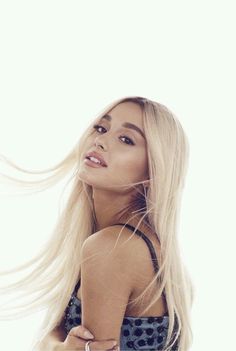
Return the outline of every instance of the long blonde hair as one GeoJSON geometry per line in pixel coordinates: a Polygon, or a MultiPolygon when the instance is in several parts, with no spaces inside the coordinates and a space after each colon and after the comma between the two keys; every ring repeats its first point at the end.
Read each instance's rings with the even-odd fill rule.
{"type": "Polygon", "coordinates": [[[153,299],[143,312],[147,310],[163,293],[167,303],[169,318],[168,333],[164,351],[169,351],[173,345],[177,345],[176,351],[188,351],[193,339],[190,314],[194,296],[194,291],[190,276],[183,262],[178,242],[178,229],[181,201],[189,160],[189,143],[185,133],[177,117],[164,105],[146,98],[134,96],[119,99],[108,105],[87,128],[76,145],[60,163],[49,169],[39,172],[31,172],[21,168],[1,155],[1,160],[16,169],[29,174],[35,173],[48,175],[45,179],[34,181],[23,181],[1,174],[0,180],[19,185],[21,189],[32,192],[45,190],[56,183],[72,171],[70,181],[72,185],[66,204],[62,210],[51,237],[35,258],[11,270],[0,272],[0,276],[24,270],[36,264],[32,272],[15,283],[0,288],[1,294],[24,289],[26,297],[38,293],[37,297],[20,305],[21,311],[16,313],[18,306],[14,307],[14,311],[6,316],[0,315],[2,320],[19,318],[39,309],[47,308],[46,314],[37,336],[33,347],[37,347],[42,339],[56,327],[60,325],[64,317],[64,313],[72,292],[80,276],[80,252],[84,241],[96,230],[92,194],[92,187],[78,178],[77,173],[80,167],[86,139],[91,132],[92,125],[118,104],[124,102],[134,102],[141,107],[143,114],[144,131],[146,136],[149,174],[149,186],[145,192],[142,191],[142,183],[131,183],[137,190],[137,195],[127,208],[122,208],[120,214],[133,213],[142,214],[143,218],[157,235],[161,248],[161,254],[158,258],[159,269],[154,278],[139,297],[135,299],[135,303],[140,302],[143,296],[158,280],[160,283],[153,299]]]}

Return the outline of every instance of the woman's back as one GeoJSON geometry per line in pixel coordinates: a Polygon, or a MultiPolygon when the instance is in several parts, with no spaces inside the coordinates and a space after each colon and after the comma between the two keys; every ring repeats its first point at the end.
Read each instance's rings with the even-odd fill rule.
{"type": "MultiPolygon", "coordinates": [[[[163,296],[154,304],[140,317],[138,317],[139,309],[137,306],[128,305],[126,310],[121,328],[120,341],[121,350],[162,350],[167,334],[169,320],[168,313],[166,309],[165,300],[163,296]]],[[[142,278],[136,280],[137,282],[130,297],[131,300],[140,294],[151,280],[158,269],[158,265],[157,254],[158,246],[152,243],[152,242],[144,233],[139,230],[136,230],[135,234],[139,235],[146,243],[144,249],[146,251],[148,247],[149,261],[145,260],[144,261],[143,267],[139,267],[139,271],[136,276],[142,278]],[[151,260],[152,265],[149,264],[151,260]]],[[[81,324],[81,308],[80,279],[75,287],[68,305],[65,312],[64,328],[67,335],[72,327],[81,324]]],[[[142,309],[144,309],[150,302],[152,295],[147,295],[143,301],[142,309]]],[[[133,231],[135,228],[129,224],[117,223],[125,226],[133,231]]],[[[148,255],[144,255],[145,259],[148,255]]]]}

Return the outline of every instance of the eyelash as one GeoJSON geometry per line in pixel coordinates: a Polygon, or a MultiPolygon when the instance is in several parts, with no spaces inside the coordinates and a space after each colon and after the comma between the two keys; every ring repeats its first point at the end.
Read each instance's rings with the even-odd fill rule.
{"type": "MultiPolygon", "coordinates": [[[[133,140],[125,136],[121,136],[127,139],[131,142],[131,144],[124,142],[128,145],[135,145],[133,141],[131,141],[133,140]]],[[[97,124],[92,127],[96,130],[99,128],[102,128],[106,130],[103,126],[97,124]]]]}

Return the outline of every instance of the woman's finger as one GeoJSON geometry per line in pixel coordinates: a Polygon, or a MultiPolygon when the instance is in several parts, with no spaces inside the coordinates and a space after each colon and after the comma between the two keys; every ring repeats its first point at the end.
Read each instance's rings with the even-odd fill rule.
{"type": "Polygon", "coordinates": [[[86,332],[87,332],[91,335],[92,335],[89,331],[88,329],[81,325],[74,327],[69,331],[68,338],[69,340],[71,335],[71,341],[67,340],[67,345],[73,343],[73,346],[78,347],[78,350],[84,350],[86,342],[89,340],[91,341],[89,345],[91,351],[98,351],[105,350],[103,351],[111,350],[116,346],[118,345],[117,341],[113,339],[100,341],[93,341],[94,338],[90,337],[92,336],[87,336],[86,332]],[[74,337],[78,338],[77,340],[72,337],[74,337]]]}
{"type": "Polygon", "coordinates": [[[84,339],[89,340],[94,338],[94,337],[89,331],[89,330],[84,327],[85,326],[80,325],[78,326],[77,326],[71,329],[70,334],[74,335],[72,336],[77,336],[84,339]]]}

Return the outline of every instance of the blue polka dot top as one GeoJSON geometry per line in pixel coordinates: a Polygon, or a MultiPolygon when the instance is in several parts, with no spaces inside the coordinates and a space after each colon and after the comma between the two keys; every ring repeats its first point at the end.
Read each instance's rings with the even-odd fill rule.
{"type": "MultiPolygon", "coordinates": [[[[120,351],[133,350],[144,350],[148,351],[163,350],[164,344],[166,340],[169,320],[168,312],[167,312],[161,316],[137,317],[125,316],[121,327],[120,340],[120,351]]],[[[80,286],[80,279],[75,287],[65,312],[63,323],[64,329],[67,335],[72,328],[81,324],[81,300],[77,298],[77,292],[80,286]]],[[[135,233],[144,239],[150,251],[155,272],[156,273],[158,269],[158,263],[155,251],[152,243],[144,233],[137,229],[136,229],[135,233]]],[[[135,228],[129,224],[116,223],[120,225],[124,225],[133,231],[135,228]]],[[[173,345],[172,351],[178,350],[176,342],[174,347],[173,345]]]]}

